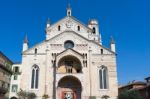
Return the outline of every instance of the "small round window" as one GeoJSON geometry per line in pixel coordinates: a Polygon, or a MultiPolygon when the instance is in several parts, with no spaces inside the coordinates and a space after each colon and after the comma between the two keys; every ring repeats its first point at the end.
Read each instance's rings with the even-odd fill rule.
{"type": "Polygon", "coordinates": [[[64,43],[64,46],[67,50],[69,48],[73,48],[74,47],[74,43],[71,41],[69,40],[64,43]]]}

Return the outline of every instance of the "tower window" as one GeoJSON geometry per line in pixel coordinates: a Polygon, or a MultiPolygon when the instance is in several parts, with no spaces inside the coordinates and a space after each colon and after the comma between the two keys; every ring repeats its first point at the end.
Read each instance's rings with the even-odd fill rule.
{"type": "Polygon", "coordinates": [[[71,15],[69,10],[68,13],[69,17],[71,15]]]}
{"type": "Polygon", "coordinates": [[[59,24],[58,29],[59,32],[61,30],[61,26],[59,24]]]}
{"type": "Polygon", "coordinates": [[[80,26],[76,27],[78,28],[78,31],[80,31],[80,26]]]}
{"type": "Polygon", "coordinates": [[[101,49],[101,54],[103,54],[103,49],[101,49]]]}
{"type": "Polygon", "coordinates": [[[93,27],[93,31],[92,31],[94,35],[96,33],[96,29],[97,28],[93,27]]]}
{"type": "Polygon", "coordinates": [[[37,48],[35,48],[35,54],[37,54],[37,48]]]}

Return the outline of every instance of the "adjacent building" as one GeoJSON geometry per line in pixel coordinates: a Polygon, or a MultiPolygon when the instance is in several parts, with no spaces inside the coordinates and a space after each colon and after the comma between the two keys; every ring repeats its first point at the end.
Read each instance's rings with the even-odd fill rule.
{"type": "Polygon", "coordinates": [[[120,86],[119,89],[119,94],[125,91],[137,91],[140,97],[140,99],[150,99],[150,77],[146,77],[148,78],[145,78],[146,82],[138,81],[134,81],[124,86],[120,86]]]}
{"type": "Polygon", "coordinates": [[[10,80],[12,73],[12,66],[13,62],[0,51],[0,99],[4,99],[4,97],[8,97],[8,93],[10,85],[10,80]]]}
{"type": "MultiPolygon", "coordinates": [[[[11,84],[10,88],[9,95],[10,98],[8,99],[17,99],[17,92],[21,91],[20,90],[20,82],[21,70],[20,72],[21,68],[21,65],[18,63],[16,63],[12,66],[13,74],[11,77],[11,84]]],[[[23,82],[21,83],[25,83],[27,82],[23,82]]]]}
{"type": "Polygon", "coordinates": [[[22,58],[22,62],[19,64],[14,64],[13,67],[16,73],[12,76],[11,80],[10,99],[18,98],[16,93],[21,89],[29,92],[33,92],[37,95],[37,99],[42,99],[43,95],[48,95],[49,99],[101,99],[102,95],[106,95],[110,97],[109,99],[116,99],[118,95],[118,84],[117,77],[116,60],[115,43],[113,39],[110,40],[110,48],[106,48],[102,43],[102,40],[98,21],[94,19],[90,20],[87,25],[81,22],[72,16],[72,8],[68,7],[66,12],[66,16],[59,21],[51,25],[49,19],[46,25],[46,39],[32,47],[29,47],[27,36],[25,38],[23,45],[22,58]]]}

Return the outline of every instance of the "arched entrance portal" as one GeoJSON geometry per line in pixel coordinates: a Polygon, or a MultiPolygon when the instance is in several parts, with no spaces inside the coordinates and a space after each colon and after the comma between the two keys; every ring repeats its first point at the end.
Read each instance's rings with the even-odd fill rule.
{"type": "Polygon", "coordinates": [[[18,99],[16,97],[12,97],[9,99],[18,99]]]}
{"type": "Polygon", "coordinates": [[[81,83],[76,77],[70,76],[66,76],[62,78],[58,83],[57,94],[58,92],[58,99],[81,99],[81,90],[82,92],[81,83]]]}

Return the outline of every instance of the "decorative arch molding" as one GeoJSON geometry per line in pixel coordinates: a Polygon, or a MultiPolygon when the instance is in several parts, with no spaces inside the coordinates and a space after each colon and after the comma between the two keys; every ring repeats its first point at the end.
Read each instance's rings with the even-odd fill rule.
{"type": "Polygon", "coordinates": [[[64,75],[66,76],[62,76],[58,81],[58,82],[55,83],[57,84],[56,87],[57,87],[56,94],[57,94],[56,98],[58,99],[62,99],[62,97],[65,97],[65,99],[66,99],[66,96],[66,95],[70,97],[74,97],[76,99],[81,99],[82,95],[82,91],[83,89],[82,84],[80,80],[81,79],[77,79],[79,78],[73,75],[64,75]]]}
{"type": "Polygon", "coordinates": [[[83,55],[72,49],[66,49],[66,50],[60,53],[56,56],[56,66],[58,66],[59,61],[63,58],[67,56],[72,56],[76,58],[80,61],[82,68],[83,66],[83,61],[82,63],[83,57],[83,55]]]}
{"type": "Polygon", "coordinates": [[[32,69],[35,68],[40,69],[38,65],[36,64],[35,63],[32,67],[32,69]]]}
{"type": "Polygon", "coordinates": [[[83,77],[81,76],[76,75],[72,74],[67,74],[69,75],[60,75],[59,77],[57,76],[56,80],[57,78],[56,86],[57,88],[59,84],[61,80],[62,80],[67,77],[68,78],[73,78],[80,83],[81,87],[82,90],[82,87],[83,83],[82,85],[83,80],[82,82],[83,77]]]}
{"type": "Polygon", "coordinates": [[[9,99],[18,99],[18,98],[14,96],[9,99]]]}
{"type": "Polygon", "coordinates": [[[104,69],[108,69],[108,67],[104,65],[102,65],[98,66],[99,69],[106,68],[104,69]]]}

